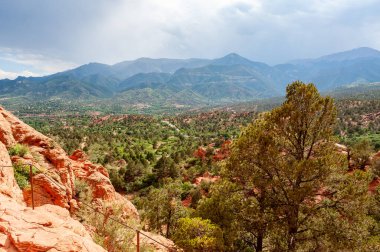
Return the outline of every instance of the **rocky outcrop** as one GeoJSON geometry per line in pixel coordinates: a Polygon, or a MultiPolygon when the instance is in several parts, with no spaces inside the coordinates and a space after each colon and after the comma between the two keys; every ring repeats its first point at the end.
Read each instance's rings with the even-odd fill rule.
{"type": "Polygon", "coordinates": [[[199,186],[202,182],[209,183],[213,183],[219,180],[220,178],[220,176],[214,176],[209,173],[210,172],[206,172],[201,176],[199,176],[195,178],[193,183],[195,186],[199,186]]]}
{"type": "Polygon", "coordinates": [[[92,239],[84,227],[77,221],[71,218],[69,212],[65,209],[58,206],[50,205],[46,205],[32,209],[21,205],[13,199],[0,194],[0,247],[0,251],[30,251],[28,252],[47,251],[52,252],[65,251],[102,252],[106,250],[93,242],[92,239]]]}
{"type": "MultiPolygon", "coordinates": [[[[74,173],[70,165],[68,157],[63,149],[51,139],[38,132],[31,127],[21,121],[10,113],[0,107],[0,115],[1,129],[0,140],[6,147],[9,150],[17,144],[22,144],[28,148],[28,154],[22,157],[18,156],[12,157],[12,163],[25,164],[30,164],[36,167],[41,172],[47,173],[53,177],[60,186],[58,187],[53,183],[47,181],[45,176],[41,175],[34,176],[34,181],[36,185],[35,189],[42,197],[36,197],[35,204],[37,206],[49,203],[58,205],[65,208],[69,208],[69,203],[74,191],[74,173]]],[[[23,192],[27,204],[30,205],[30,189],[25,189],[23,192]]]]}
{"type": "MultiPolygon", "coordinates": [[[[1,110],[0,123],[0,206],[0,251],[29,251],[33,252],[42,251],[81,251],[85,252],[96,251],[106,251],[94,242],[84,227],[77,221],[71,218],[68,210],[61,207],[47,204],[52,202],[51,195],[57,194],[61,192],[66,192],[66,186],[62,189],[58,189],[54,192],[49,191],[54,185],[48,186],[43,190],[37,189],[41,193],[46,192],[45,205],[37,207],[33,210],[25,205],[21,191],[15,180],[11,157],[10,159],[7,147],[9,148],[17,143],[19,135],[15,138],[12,126],[9,122],[10,116],[5,116],[1,110]]],[[[47,177],[40,175],[35,176],[36,188],[38,183],[47,177]]],[[[58,197],[52,199],[66,198],[66,193],[58,197]]],[[[49,185],[49,182],[45,181],[40,186],[49,185]]],[[[18,124],[17,128],[17,135],[21,132],[18,124]]],[[[64,202],[55,202],[59,205],[64,205],[64,202]]],[[[23,133],[31,132],[25,129],[23,133]]],[[[34,157],[28,157],[30,161],[34,157]]],[[[62,179],[58,175],[57,180],[62,179]]],[[[22,161],[19,158],[15,161],[22,161]]],[[[37,198],[42,196],[35,195],[37,198]]]]}
{"type": "Polygon", "coordinates": [[[214,153],[213,160],[216,161],[220,161],[225,159],[229,157],[230,155],[232,141],[231,140],[227,140],[222,143],[221,148],[215,150],[214,153]]]}
{"type": "Polygon", "coordinates": [[[380,151],[379,151],[375,154],[374,154],[372,158],[374,161],[379,160],[380,160],[380,151]]]}
{"type": "Polygon", "coordinates": [[[371,161],[373,166],[373,169],[375,169],[375,173],[376,175],[372,181],[371,182],[369,186],[369,191],[373,193],[374,193],[377,191],[380,184],[379,170],[378,170],[380,167],[380,151],[379,151],[371,157],[371,161]]]}
{"type": "MultiPolygon", "coordinates": [[[[110,182],[108,172],[103,166],[94,164],[89,161],[84,153],[80,151],[75,152],[69,157],[63,149],[55,142],[51,139],[38,132],[28,125],[24,123],[7,111],[0,107],[0,142],[3,147],[2,154],[4,160],[8,158],[7,164],[30,164],[36,167],[36,172],[45,174],[37,174],[33,176],[35,193],[34,198],[35,206],[41,206],[45,204],[54,204],[71,210],[76,203],[72,200],[75,195],[75,180],[81,180],[87,183],[92,189],[94,201],[98,199],[117,203],[123,205],[126,213],[133,218],[139,218],[138,213],[135,207],[128,200],[117,193],[110,182]],[[10,163],[8,153],[4,148],[10,149],[17,144],[25,145],[28,149],[28,154],[21,156],[15,156],[11,157],[13,163],[10,163]]],[[[31,204],[31,192],[28,188],[23,190],[24,201],[30,206],[31,204]]],[[[8,180],[6,188],[10,184],[14,182],[8,180]]],[[[11,167],[8,172],[14,171],[11,167]]]]}
{"type": "Polygon", "coordinates": [[[15,199],[17,201],[21,204],[23,204],[22,192],[21,191],[16,182],[14,178],[14,171],[12,165],[12,163],[9,157],[8,152],[5,146],[1,141],[0,144],[0,193],[6,195],[11,198],[15,199]]]}
{"type": "MultiPolygon", "coordinates": [[[[152,240],[141,234],[140,235],[140,242],[149,246],[150,247],[154,248],[154,251],[164,252],[171,251],[176,251],[180,252],[181,251],[174,243],[174,242],[160,235],[143,231],[145,232],[140,232],[150,237],[159,242],[159,243],[156,242],[152,240]]],[[[133,240],[136,241],[136,239],[133,240]]]]}
{"type": "Polygon", "coordinates": [[[86,182],[92,189],[92,195],[94,199],[101,199],[108,202],[113,202],[123,208],[124,216],[133,217],[131,218],[139,219],[139,215],[137,210],[133,204],[124,197],[117,193],[114,188],[109,178],[109,175],[107,171],[103,166],[94,164],[89,161],[85,153],[80,150],[76,150],[70,157],[72,165],[76,179],[86,182]]]}
{"type": "MultiPolygon", "coordinates": [[[[88,160],[87,156],[80,150],[76,151],[70,156],[55,142],[24,123],[7,111],[0,107],[0,251],[96,251],[106,251],[93,242],[87,230],[91,230],[91,227],[85,227],[77,221],[70,217],[70,211],[75,211],[81,203],[76,201],[75,183],[79,181],[85,182],[91,190],[94,207],[109,205],[121,207],[123,213],[116,217],[123,219],[133,218],[136,224],[139,220],[139,215],[134,205],[123,196],[116,192],[110,181],[108,172],[103,166],[94,164],[88,160]],[[35,210],[30,209],[32,203],[31,190],[29,186],[21,190],[16,182],[13,165],[25,165],[34,167],[33,186],[35,210]],[[21,153],[13,150],[20,145],[27,149],[27,153],[21,153]],[[12,156],[8,155],[12,151],[12,156]]],[[[167,251],[166,248],[142,236],[141,243],[153,247],[155,251],[167,251]]],[[[150,236],[169,247],[175,247],[173,242],[161,236],[149,233],[150,236]]]]}

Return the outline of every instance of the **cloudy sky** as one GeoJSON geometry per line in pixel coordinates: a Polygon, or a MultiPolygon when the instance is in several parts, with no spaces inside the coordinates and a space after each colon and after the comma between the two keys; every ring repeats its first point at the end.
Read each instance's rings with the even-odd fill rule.
{"type": "Polygon", "coordinates": [[[48,74],[74,67],[90,62],[99,62],[112,64],[125,60],[147,57],[190,58],[190,57],[215,58],[234,52],[253,60],[265,62],[272,65],[300,58],[310,58],[363,46],[380,49],[380,0],[294,0],[290,1],[280,0],[53,0],[0,0],[0,78],[48,74]]]}

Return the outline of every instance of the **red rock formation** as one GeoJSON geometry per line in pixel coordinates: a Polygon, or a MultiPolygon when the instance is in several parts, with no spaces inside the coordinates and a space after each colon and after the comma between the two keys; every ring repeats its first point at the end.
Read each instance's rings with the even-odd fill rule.
{"type": "MultiPolygon", "coordinates": [[[[123,215],[117,217],[139,219],[138,213],[134,205],[124,197],[117,193],[111,184],[107,170],[102,166],[91,163],[83,151],[76,151],[69,157],[62,148],[51,139],[43,135],[21,121],[11,114],[0,107],[0,167],[0,225],[0,251],[98,251],[106,251],[94,243],[83,225],[71,218],[68,209],[72,210],[77,208],[78,201],[74,200],[75,188],[75,180],[83,180],[92,188],[94,204],[99,205],[105,203],[113,205],[117,204],[123,206],[123,215]],[[15,180],[13,165],[18,163],[32,165],[38,169],[39,173],[33,176],[35,211],[26,206],[31,206],[31,189],[24,189],[22,193],[15,180]],[[22,156],[9,156],[8,151],[17,144],[24,144],[28,149],[28,153],[22,156]]],[[[141,244],[150,244],[158,251],[166,251],[166,249],[150,240],[142,237],[141,244]]],[[[148,233],[152,237],[173,248],[175,243],[161,236],[148,233]]]]}
{"type": "Polygon", "coordinates": [[[199,147],[193,154],[194,157],[199,158],[203,160],[205,160],[206,156],[206,149],[203,147],[199,147]]]}
{"type": "MultiPolygon", "coordinates": [[[[40,251],[96,251],[106,251],[94,243],[84,227],[77,221],[71,218],[69,212],[65,209],[58,206],[48,205],[37,207],[33,210],[25,206],[21,191],[15,180],[12,163],[5,145],[13,146],[16,142],[14,137],[10,130],[12,128],[10,124],[5,124],[5,120],[4,116],[0,116],[0,129],[1,133],[0,144],[0,240],[0,251],[29,251],[33,252],[40,251]]],[[[36,182],[41,181],[38,176],[42,176],[42,174],[36,176],[36,182]]],[[[51,202],[50,196],[46,204],[51,202]]],[[[64,196],[54,198],[64,198],[64,196]]],[[[43,184],[49,184],[49,181],[43,184]]],[[[56,193],[61,192],[58,189],[56,193]]],[[[62,205],[62,202],[57,205],[62,205]]],[[[43,192],[43,190],[38,191],[43,192]]]]}
{"type": "MultiPolygon", "coordinates": [[[[33,177],[34,181],[35,199],[35,206],[40,206],[46,204],[54,204],[69,209],[73,207],[69,204],[75,204],[72,199],[75,193],[75,179],[84,180],[92,189],[93,193],[93,198],[108,201],[113,201],[124,206],[126,213],[130,214],[130,217],[138,218],[138,213],[135,207],[126,199],[117,194],[110,181],[107,170],[102,165],[96,165],[87,160],[87,156],[81,151],[76,151],[69,157],[61,147],[51,139],[38,132],[11,114],[0,107],[0,142],[8,149],[12,148],[16,143],[23,144],[28,147],[29,153],[23,157],[14,156],[12,159],[13,163],[31,164],[47,175],[38,174],[33,177]]],[[[31,204],[31,193],[30,189],[24,189],[23,193],[25,201],[29,207],[31,204]]],[[[4,156],[8,156],[6,151],[4,156]]],[[[13,168],[9,169],[13,172],[13,168]]]]}
{"type": "Polygon", "coordinates": [[[203,161],[212,156],[213,161],[220,161],[226,159],[230,154],[230,147],[232,142],[231,140],[227,140],[222,143],[221,147],[216,149],[215,147],[215,143],[210,143],[206,148],[202,146],[198,147],[198,148],[195,152],[194,150],[193,156],[202,160],[203,161]]]}
{"type": "Polygon", "coordinates": [[[379,187],[380,182],[379,178],[374,178],[369,185],[368,190],[370,191],[368,192],[374,193],[376,192],[378,185],[379,187]]]}
{"type": "MultiPolygon", "coordinates": [[[[375,177],[371,182],[369,186],[369,190],[371,193],[375,193],[376,192],[378,187],[380,184],[380,179],[379,177],[375,177]]],[[[380,160],[380,151],[379,151],[371,157],[372,164],[376,164],[377,165],[380,160]]]]}
{"type": "Polygon", "coordinates": [[[377,153],[373,155],[372,159],[375,160],[380,159],[380,151],[378,152],[377,153]]]}
{"type": "MultiPolygon", "coordinates": [[[[142,233],[154,239],[164,245],[166,246],[163,246],[150,239],[145,236],[140,234],[140,242],[144,244],[151,245],[149,246],[155,249],[153,250],[159,252],[176,251],[183,251],[176,247],[174,243],[174,242],[164,237],[163,236],[148,232],[143,231],[140,233],[142,233]],[[167,249],[170,248],[171,250],[167,249]]],[[[133,240],[136,241],[136,239],[133,240]]]]}
{"type": "Polygon", "coordinates": [[[75,176],[78,179],[84,181],[91,186],[93,194],[93,199],[100,199],[117,203],[119,205],[123,206],[124,212],[130,217],[137,218],[138,220],[139,216],[137,210],[132,203],[122,196],[116,192],[114,188],[109,179],[109,175],[107,171],[104,167],[100,165],[96,165],[87,160],[87,155],[80,150],[76,150],[70,157],[71,161],[70,162],[73,168],[75,176]]]}
{"type": "Polygon", "coordinates": [[[46,205],[32,209],[19,204],[13,199],[0,194],[0,247],[0,251],[27,251],[31,252],[44,251],[75,251],[102,252],[106,250],[94,243],[85,228],[77,221],[71,218],[69,212],[65,209],[58,206],[50,205],[46,205]]]}
{"type": "Polygon", "coordinates": [[[182,205],[185,207],[190,207],[192,202],[192,196],[190,194],[183,200],[182,201],[182,205]]]}
{"type": "Polygon", "coordinates": [[[89,159],[88,158],[87,156],[83,151],[79,150],[75,150],[71,156],[70,155],[70,159],[77,161],[79,161],[83,162],[89,159]]]}
{"type": "Polygon", "coordinates": [[[197,186],[201,184],[202,182],[203,181],[209,183],[218,181],[220,178],[220,176],[212,176],[209,172],[205,172],[202,176],[196,177],[193,184],[197,186]]]}
{"type": "MultiPolygon", "coordinates": [[[[39,168],[42,172],[46,172],[57,180],[57,182],[61,185],[59,188],[47,180],[44,176],[40,175],[34,176],[34,180],[37,186],[36,186],[35,190],[48,197],[44,200],[39,202],[40,198],[36,198],[35,205],[37,206],[42,205],[47,203],[56,204],[62,207],[69,208],[69,203],[74,191],[74,173],[68,161],[69,160],[64,150],[49,138],[38,132],[8,112],[1,108],[0,109],[0,115],[1,127],[0,141],[9,149],[13,147],[16,143],[23,144],[28,147],[30,155],[27,156],[28,159],[21,157],[15,157],[11,158],[16,162],[27,164],[31,164],[39,168]]],[[[30,194],[30,190],[24,190],[24,195],[27,203],[29,203],[30,194]]]]}
{"type": "Polygon", "coordinates": [[[3,143],[1,141],[0,144],[0,193],[12,198],[21,203],[23,202],[22,193],[16,182],[14,178],[14,171],[12,165],[12,163],[9,157],[8,152],[3,143]]]}
{"type": "Polygon", "coordinates": [[[213,157],[214,161],[220,161],[225,159],[229,157],[230,153],[230,147],[232,142],[229,140],[225,140],[227,141],[224,141],[220,149],[215,150],[215,153],[213,157]]]}

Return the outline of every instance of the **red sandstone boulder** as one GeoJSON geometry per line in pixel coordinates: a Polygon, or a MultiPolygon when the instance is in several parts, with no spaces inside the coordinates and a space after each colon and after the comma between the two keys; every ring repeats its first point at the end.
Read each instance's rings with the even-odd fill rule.
{"type": "Polygon", "coordinates": [[[6,148],[2,142],[0,142],[0,193],[1,193],[8,196],[9,197],[13,198],[20,203],[24,202],[23,201],[22,193],[14,178],[14,170],[12,166],[12,163],[9,157],[8,152],[6,148]]]}
{"type": "Polygon", "coordinates": [[[206,150],[204,147],[200,147],[193,153],[194,157],[204,160],[205,160],[207,151],[206,150]]]}
{"type": "Polygon", "coordinates": [[[209,172],[205,172],[202,176],[196,177],[193,184],[197,186],[201,184],[203,182],[210,183],[218,181],[220,178],[220,176],[212,176],[209,172]]]}
{"type": "Polygon", "coordinates": [[[70,155],[70,159],[77,161],[79,161],[83,162],[87,160],[88,160],[88,156],[81,150],[75,150],[71,156],[70,155]]]}
{"type": "Polygon", "coordinates": [[[15,200],[6,197],[0,194],[0,210],[2,214],[0,216],[0,251],[62,251],[75,251],[102,252],[106,250],[94,243],[85,228],[77,221],[71,218],[69,213],[66,209],[52,205],[46,205],[33,209],[18,204],[15,200]]]}
{"type": "Polygon", "coordinates": [[[70,157],[72,166],[76,179],[86,182],[90,187],[91,185],[93,199],[99,199],[119,205],[123,208],[125,215],[134,218],[139,219],[139,215],[137,210],[133,204],[124,197],[117,193],[114,188],[109,178],[108,171],[104,167],[100,165],[96,165],[92,163],[87,160],[87,156],[80,150],[76,150],[70,157]]]}
{"type": "MultiPolygon", "coordinates": [[[[142,232],[141,233],[145,234],[150,237],[154,239],[160,243],[158,243],[152,240],[141,234],[140,235],[140,241],[142,244],[146,244],[149,245],[154,248],[154,251],[162,252],[173,251],[182,251],[182,250],[175,246],[174,242],[160,235],[154,234],[155,233],[145,232],[146,231],[142,232]]],[[[132,240],[136,241],[136,237],[132,240]]]]}

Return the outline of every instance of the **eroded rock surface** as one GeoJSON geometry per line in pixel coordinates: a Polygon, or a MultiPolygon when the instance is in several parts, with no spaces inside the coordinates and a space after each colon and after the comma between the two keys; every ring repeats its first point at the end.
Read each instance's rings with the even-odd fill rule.
{"type": "MultiPolygon", "coordinates": [[[[35,206],[40,206],[46,204],[54,204],[68,209],[72,209],[73,199],[75,195],[75,180],[83,180],[91,187],[94,200],[98,199],[112,202],[123,205],[126,213],[133,218],[139,218],[138,213],[134,205],[125,198],[119,195],[111,184],[107,170],[102,166],[91,163],[83,152],[79,150],[75,152],[69,157],[67,154],[56,142],[40,133],[7,111],[0,107],[0,142],[3,146],[0,146],[0,159],[7,164],[30,164],[36,167],[38,171],[46,174],[50,179],[42,174],[38,174],[33,177],[34,181],[35,199],[35,206]],[[9,161],[8,150],[17,144],[22,144],[28,147],[28,153],[22,157],[18,156],[11,157],[12,162],[9,161]]],[[[23,190],[24,201],[31,207],[31,192],[28,188],[23,190]]],[[[10,186],[14,181],[7,181],[7,188],[14,190],[10,186]]],[[[17,190],[14,195],[21,195],[17,190]]],[[[14,171],[11,167],[8,172],[14,171]]]]}
{"type": "MultiPolygon", "coordinates": [[[[173,251],[182,251],[182,250],[175,246],[174,242],[164,237],[163,236],[148,232],[143,232],[141,233],[145,234],[150,237],[159,242],[159,243],[156,242],[152,240],[141,234],[140,235],[140,242],[148,245],[152,247],[156,251],[162,252],[173,251]]],[[[134,241],[136,240],[135,238],[134,241]]]]}
{"type": "Polygon", "coordinates": [[[8,152],[5,146],[1,141],[0,144],[0,193],[1,193],[16,200],[17,201],[21,204],[23,203],[22,193],[16,182],[14,178],[14,171],[12,165],[12,163],[8,154],[8,152]]]}
{"type": "Polygon", "coordinates": [[[75,251],[102,252],[106,250],[94,243],[92,239],[84,227],[77,221],[71,218],[68,210],[58,206],[50,205],[45,205],[38,207],[33,210],[28,207],[22,206],[13,199],[0,194],[0,251],[29,251],[27,252],[47,251],[51,252],[56,251],[75,251]]]}
{"type": "Polygon", "coordinates": [[[103,200],[107,202],[113,202],[118,205],[122,206],[124,214],[123,215],[132,218],[139,219],[139,215],[137,210],[133,204],[123,196],[116,192],[109,178],[108,171],[104,167],[100,165],[96,165],[88,161],[88,156],[80,150],[76,150],[70,157],[73,169],[76,179],[84,181],[91,186],[92,190],[92,195],[94,199],[99,199],[103,200]]]}
{"type": "MultiPolygon", "coordinates": [[[[105,251],[103,248],[94,243],[85,227],[77,221],[70,217],[70,211],[75,211],[80,204],[75,199],[75,180],[84,181],[91,189],[94,206],[105,204],[122,206],[123,212],[118,218],[133,218],[139,222],[139,215],[134,205],[123,196],[116,192],[110,181],[108,171],[102,166],[91,163],[83,151],[77,150],[70,156],[55,142],[21,121],[10,113],[0,107],[0,251],[49,251],[53,252],[64,251],[105,251]],[[31,191],[29,186],[20,191],[15,179],[13,166],[18,164],[32,165],[35,169],[33,178],[35,211],[31,207],[31,191]],[[26,154],[10,156],[9,151],[17,144],[21,144],[29,149],[26,154]]],[[[155,251],[167,251],[166,248],[142,236],[141,242],[152,246],[155,251]]],[[[161,236],[150,233],[146,233],[169,247],[175,247],[173,242],[161,236]]]]}

